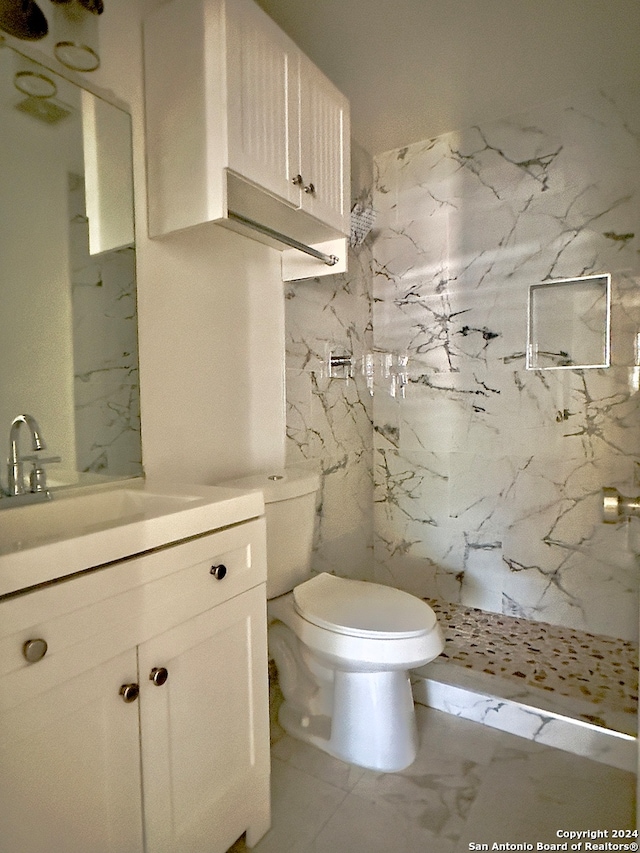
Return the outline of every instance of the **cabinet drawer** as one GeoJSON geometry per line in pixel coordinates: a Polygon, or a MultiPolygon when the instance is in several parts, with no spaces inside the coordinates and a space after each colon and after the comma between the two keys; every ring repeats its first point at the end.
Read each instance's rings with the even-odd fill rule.
{"type": "Polygon", "coordinates": [[[144,597],[142,617],[145,635],[150,636],[165,629],[170,624],[176,624],[195,615],[218,605],[266,581],[266,559],[254,543],[241,542],[235,548],[231,542],[226,550],[219,549],[221,543],[217,542],[197,562],[143,586],[142,593],[144,597]]]}
{"type": "Polygon", "coordinates": [[[38,670],[40,676],[55,668],[55,659],[76,671],[107,659],[120,649],[140,643],[163,630],[266,581],[266,548],[263,518],[127,560],[55,585],[0,602],[0,675],[38,670]],[[24,643],[33,639],[44,639],[48,646],[46,656],[35,664],[28,663],[23,655],[24,643]],[[211,568],[225,565],[226,572],[220,580],[211,574],[211,568]],[[62,654],[76,646],[75,654],[62,654]]]}

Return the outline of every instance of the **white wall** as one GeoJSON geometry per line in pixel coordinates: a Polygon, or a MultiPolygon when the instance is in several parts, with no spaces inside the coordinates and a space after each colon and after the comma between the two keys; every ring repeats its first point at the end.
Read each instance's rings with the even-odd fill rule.
{"type": "Polygon", "coordinates": [[[284,438],[283,409],[283,365],[284,331],[282,286],[274,252],[240,236],[213,227],[163,240],[143,251],[138,281],[143,461],[147,473],[201,483],[281,464],[284,438]]]}
{"type": "Polygon", "coordinates": [[[147,238],[144,145],[141,16],[156,5],[155,0],[110,0],[99,22],[101,68],[90,76],[95,84],[111,90],[130,105],[133,119],[143,462],[147,474],[188,482],[207,483],[284,463],[284,302],[278,252],[214,225],[152,241],[147,238]]]}

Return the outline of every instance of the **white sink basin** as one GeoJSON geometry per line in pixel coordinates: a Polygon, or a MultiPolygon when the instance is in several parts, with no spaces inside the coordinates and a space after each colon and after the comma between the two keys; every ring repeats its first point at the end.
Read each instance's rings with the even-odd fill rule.
{"type": "Polygon", "coordinates": [[[141,490],[123,488],[88,494],[78,494],[71,496],[59,496],[48,502],[13,508],[4,507],[0,515],[0,548],[3,552],[7,547],[13,550],[32,546],[38,542],[59,538],[67,538],[85,534],[93,530],[98,530],[115,523],[122,525],[184,509],[187,502],[198,500],[198,496],[184,495],[160,495],[141,490]]]}
{"type": "Polygon", "coordinates": [[[264,510],[261,493],[218,487],[197,486],[179,487],[139,480],[103,487],[56,493],[52,501],[0,510],[0,596],[78,572],[262,515],[264,510]]]}

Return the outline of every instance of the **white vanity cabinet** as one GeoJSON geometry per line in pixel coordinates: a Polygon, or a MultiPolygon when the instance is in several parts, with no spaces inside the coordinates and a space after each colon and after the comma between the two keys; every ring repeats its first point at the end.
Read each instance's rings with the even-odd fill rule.
{"type": "MultiPolygon", "coordinates": [[[[151,552],[0,602],[0,853],[143,853],[223,853],[246,830],[249,844],[256,842],[269,827],[269,758],[264,519],[256,519],[151,552]],[[29,641],[46,640],[46,653],[33,663],[25,660],[29,641]]],[[[45,648],[31,645],[35,658],[45,648]]]]}
{"type": "MultiPolygon", "coordinates": [[[[348,101],[252,0],[172,0],[156,9],[145,21],[145,84],[149,213],[149,230],[152,237],[213,220],[261,240],[265,238],[228,218],[231,211],[308,244],[337,253],[342,263],[349,231],[350,183],[350,126],[348,101]]],[[[341,271],[342,267],[322,269],[316,260],[312,274],[341,271]]]]}
{"type": "Polygon", "coordinates": [[[73,650],[50,659],[32,665],[21,679],[8,674],[0,679],[0,850],[4,853],[42,853],[53,850],[69,853],[86,853],[90,851],[126,851],[132,853],[142,850],[142,814],[140,792],[139,731],[137,706],[125,704],[119,695],[120,685],[136,677],[136,652],[131,649],[109,660],[93,654],[90,648],[85,651],[87,669],[71,677],[65,672],[67,658],[76,656],[73,650]],[[37,670],[46,669],[41,683],[37,670]]]}
{"type": "Polygon", "coordinates": [[[261,638],[266,636],[264,586],[243,594],[172,629],[138,647],[141,692],[140,702],[145,831],[148,853],[174,853],[178,851],[226,851],[246,828],[249,843],[255,843],[269,827],[269,800],[264,781],[268,779],[269,759],[263,748],[268,745],[264,704],[266,650],[261,638]]]}

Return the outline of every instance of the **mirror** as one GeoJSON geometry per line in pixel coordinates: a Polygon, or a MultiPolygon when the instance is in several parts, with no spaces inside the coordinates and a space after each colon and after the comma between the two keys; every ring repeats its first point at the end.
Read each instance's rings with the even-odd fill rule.
{"type": "Polygon", "coordinates": [[[608,367],[610,362],[610,274],[603,274],[570,279],[557,280],[529,286],[527,369],[544,370],[596,368],[608,367]]]}
{"type": "MultiPolygon", "coordinates": [[[[5,488],[10,424],[16,415],[28,413],[37,420],[47,448],[40,456],[61,456],[61,463],[46,465],[49,487],[135,476],[142,474],[140,429],[130,116],[126,112],[4,45],[0,47],[0,210],[0,317],[0,481],[5,488]]],[[[22,454],[32,453],[26,434],[20,438],[22,454]]]]}

